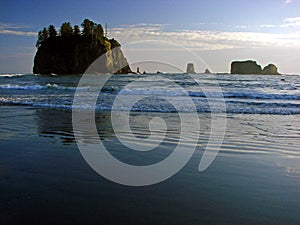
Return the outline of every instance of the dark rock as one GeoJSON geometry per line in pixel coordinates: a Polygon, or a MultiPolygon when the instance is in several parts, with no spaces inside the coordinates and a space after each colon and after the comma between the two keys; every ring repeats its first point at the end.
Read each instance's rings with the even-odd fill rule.
{"type": "Polygon", "coordinates": [[[278,69],[274,64],[270,64],[268,65],[263,68],[262,74],[267,75],[280,75],[279,71],[278,73],[278,69]]]}
{"type": "Polygon", "coordinates": [[[114,54],[108,54],[108,52],[114,48],[121,46],[116,40],[104,38],[101,40],[93,41],[86,37],[78,35],[79,36],[56,36],[48,38],[41,43],[35,56],[34,61],[33,74],[83,74],[90,65],[99,57],[104,54],[106,58],[105,65],[101,65],[101,71],[97,71],[100,73],[113,73],[112,68],[121,68],[117,65],[127,65],[119,70],[117,73],[130,73],[132,72],[120,48],[118,48],[114,54]]]}
{"type": "Polygon", "coordinates": [[[254,61],[249,60],[247,61],[235,61],[231,63],[231,74],[260,74],[262,73],[262,69],[260,65],[259,65],[254,61]]]}
{"type": "Polygon", "coordinates": [[[204,73],[207,74],[211,74],[211,71],[208,69],[206,69],[204,73]]]}
{"type": "Polygon", "coordinates": [[[197,73],[195,71],[194,64],[193,63],[189,63],[188,62],[187,67],[186,73],[193,74],[197,73]]]}

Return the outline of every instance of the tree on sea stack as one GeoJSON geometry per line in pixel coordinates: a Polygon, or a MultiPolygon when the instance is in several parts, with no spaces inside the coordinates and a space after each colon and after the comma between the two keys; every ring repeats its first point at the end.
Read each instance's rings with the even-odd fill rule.
{"type": "Polygon", "coordinates": [[[49,37],[53,37],[57,36],[57,32],[54,26],[55,25],[49,25],[48,29],[49,37]]]}
{"type": "Polygon", "coordinates": [[[70,23],[71,22],[65,22],[61,25],[60,32],[61,36],[73,36],[73,29],[70,23]]]}
{"type": "Polygon", "coordinates": [[[102,24],[97,24],[94,29],[95,29],[94,34],[96,40],[103,40],[104,35],[103,28],[101,25],[102,24]]]}
{"type": "Polygon", "coordinates": [[[80,36],[80,29],[78,25],[75,25],[73,31],[74,36],[80,36]]]}
{"type": "Polygon", "coordinates": [[[44,40],[45,40],[49,37],[49,33],[47,29],[46,28],[45,26],[42,31],[42,35],[44,40]]]}
{"type": "Polygon", "coordinates": [[[86,36],[91,36],[93,32],[94,24],[95,23],[87,19],[85,19],[81,25],[83,29],[82,34],[86,36]]]}
{"type": "Polygon", "coordinates": [[[36,47],[39,48],[42,42],[46,40],[49,36],[49,33],[47,29],[46,28],[45,26],[42,31],[41,29],[38,33],[38,39],[36,43],[36,47]]]}

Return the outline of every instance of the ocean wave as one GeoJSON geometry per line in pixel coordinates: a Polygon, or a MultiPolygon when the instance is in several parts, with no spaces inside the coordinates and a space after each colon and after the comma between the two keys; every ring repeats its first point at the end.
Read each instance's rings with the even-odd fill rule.
{"type": "Polygon", "coordinates": [[[10,74],[9,73],[7,74],[0,74],[0,77],[10,78],[13,77],[18,77],[28,75],[33,75],[31,74],[25,74],[21,73],[17,74],[12,74],[14,73],[10,74]]]}
{"type": "MultiPolygon", "coordinates": [[[[285,115],[300,115],[300,107],[292,104],[280,104],[275,103],[269,104],[265,103],[257,106],[249,104],[233,105],[226,103],[226,111],[222,108],[218,109],[218,108],[211,109],[208,105],[196,105],[197,113],[216,113],[239,114],[262,114],[285,115]]],[[[156,106],[152,104],[151,105],[143,104],[136,104],[131,108],[126,107],[128,106],[120,105],[114,106],[114,110],[121,111],[144,112],[174,113],[180,112],[187,113],[194,112],[187,108],[184,103],[175,108],[166,106],[158,105],[156,106]]],[[[71,102],[66,103],[62,102],[40,102],[24,100],[25,101],[19,100],[6,100],[0,98],[0,104],[5,105],[20,105],[37,107],[48,108],[68,109],[69,110],[73,109],[74,107],[71,102]]],[[[79,109],[102,111],[110,111],[112,108],[111,104],[107,103],[101,103],[94,106],[89,105],[84,103],[75,107],[79,109]]]]}
{"type": "Polygon", "coordinates": [[[129,95],[141,95],[146,96],[144,95],[157,96],[184,96],[183,92],[182,91],[174,90],[167,90],[155,89],[141,88],[138,88],[134,89],[122,89],[120,92],[120,94],[129,95]]]}
{"type": "Polygon", "coordinates": [[[251,99],[280,99],[285,100],[283,99],[290,100],[300,100],[300,94],[278,94],[262,93],[258,93],[240,92],[225,92],[223,94],[225,98],[232,98],[251,99]]]}
{"type": "MultiPolygon", "coordinates": [[[[201,91],[187,91],[186,93],[191,97],[196,97],[207,98],[205,97],[214,98],[218,98],[223,97],[226,99],[234,98],[245,99],[269,99],[296,100],[300,100],[300,94],[280,94],[260,93],[238,92],[213,92],[209,91],[205,92],[201,91]]],[[[183,91],[173,90],[162,90],[150,89],[144,88],[146,89],[125,89],[121,90],[120,94],[131,95],[144,95],[165,96],[184,96],[184,92],[183,91]]]]}
{"type": "MultiPolygon", "coordinates": [[[[182,101],[182,97],[186,97],[185,93],[192,98],[195,102],[201,101],[199,103],[204,100],[206,101],[207,98],[212,99],[223,101],[223,96],[226,104],[235,104],[241,107],[254,107],[277,108],[296,108],[300,109],[300,105],[298,102],[300,99],[300,94],[283,94],[260,93],[238,92],[213,92],[191,91],[185,92],[181,90],[171,89],[164,90],[151,88],[150,89],[144,88],[125,89],[121,89],[117,86],[105,86],[102,90],[103,95],[110,98],[114,99],[115,96],[119,94],[131,96],[129,95],[137,95],[153,97],[158,97],[164,99],[165,96],[169,97],[174,98],[178,97],[177,101],[182,101]]],[[[50,90],[75,91],[78,89],[87,90],[83,93],[89,94],[86,96],[89,97],[94,91],[98,91],[97,87],[92,87],[88,86],[84,87],[61,86],[57,84],[51,84],[49,83],[45,85],[18,85],[4,84],[0,85],[0,89],[17,90],[30,90],[34,91],[39,90],[50,90]]],[[[142,111],[145,109],[136,109],[142,111]]],[[[57,92],[58,96],[61,92],[57,92]]],[[[107,99],[103,101],[104,103],[107,99]]],[[[147,109],[148,111],[151,109],[147,109]]]]}
{"type": "Polygon", "coordinates": [[[20,85],[16,85],[6,84],[0,85],[0,89],[20,90],[35,90],[52,89],[65,90],[74,91],[77,89],[88,89],[91,87],[74,87],[60,86],[56,84],[51,84],[49,83],[45,85],[23,85],[25,86],[20,85]]]}
{"type": "Polygon", "coordinates": [[[4,85],[0,85],[0,89],[5,89],[20,90],[37,90],[45,88],[43,87],[45,86],[38,85],[26,86],[16,85],[6,84],[2,84],[4,85]]]}
{"type": "MultiPolygon", "coordinates": [[[[178,89],[166,87],[166,89],[144,88],[121,89],[120,87],[111,85],[103,87],[102,92],[111,93],[117,93],[125,95],[138,95],[161,96],[172,96],[170,97],[179,96],[186,96],[187,93],[190,97],[209,98],[220,98],[224,97],[226,99],[259,99],[266,100],[270,99],[293,100],[300,100],[300,94],[296,93],[292,94],[280,93],[269,93],[247,92],[231,92],[225,91],[221,92],[207,91],[188,91],[184,92],[182,89],[178,89]]],[[[87,90],[92,91],[97,90],[97,86],[93,87],[89,86],[83,87],[65,86],[61,86],[55,83],[47,83],[46,85],[42,85],[38,84],[34,85],[3,84],[0,85],[0,89],[17,90],[36,90],[51,89],[71,91],[81,90],[87,90]]]]}
{"type": "Polygon", "coordinates": [[[265,107],[270,109],[273,108],[295,108],[300,110],[300,104],[295,103],[271,102],[248,102],[236,101],[232,101],[228,100],[230,101],[226,101],[226,104],[235,104],[236,106],[259,107],[265,107]]]}

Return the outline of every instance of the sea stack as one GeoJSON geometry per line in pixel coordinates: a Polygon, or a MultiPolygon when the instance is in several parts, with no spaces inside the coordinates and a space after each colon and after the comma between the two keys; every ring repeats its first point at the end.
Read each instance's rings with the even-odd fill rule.
{"type": "Polygon", "coordinates": [[[274,64],[270,64],[268,65],[263,68],[262,74],[267,75],[280,75],[279,71],[278,73],[278,69],[274,64]]]}
{"type": "Polygon", "coordinates": [[[197,73],[195,71],[194,64],[193,63],[189,63],[188,62],[187,67],[186,73],[193,74],[197,73]]]}
{"type": "Polygon", "coordinates": [[[211,74],[211,71],[208,69],[206,69],[204,73],[207,74],[211,74]]]}
{"type": "Polygon", "coordinates": [[[50,24],[49,29],[45,28],[39,32],[38,40],[36,45],[37,51],[34,59],[33,74],[55,74],[59,75],[68,74],[83,74],[92,63],[101,56],[103,59],[95,72],[100,73],[119,73],[123,74],[132,73],[132,72],[120,48],[120,44],[116,40],[107,38],[108,37],[104,35],[102,26],[87,19],[85,19],[82,24],[82,30],[76,24],[73,29],[70,23],[63,23],[59,33],[55,30],[54,26],[50,24]]]}
{"type": "Polygon", "coordinates": [[[257,62],[249,60],[247,61],[235,61],[231,63],[231,74],[260,74],[262,73],[262,69],[260,65],[257,64],[257,62]]]}
{"type": "Polygon", "coordinates": [[[231,74],[256,74],[261,75],[259,74],[268,75],[280,75],[277,68],[274,64],[270,64],[266,66],[262,69],[262,68],[256,61],[248,60],[246,61],[235,61],[231,63],[231,74]]]}

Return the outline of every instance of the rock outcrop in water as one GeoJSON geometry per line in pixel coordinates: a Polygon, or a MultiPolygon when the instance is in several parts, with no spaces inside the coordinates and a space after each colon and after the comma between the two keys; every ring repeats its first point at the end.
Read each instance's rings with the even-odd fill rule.
{"type": "Polygon", "coordinates": [[[211,71],[209,69],[205,69],[204,74],[211,74],[211,71]]]}
{"type": "Polygon", "coordinates": [[[231,63],[231,74],[252,74],[275,75],[279,75],[277,67],[273,64],[270,64],[263,68],[259,65],[258,65],[256,61],[253,61],[249,60],[247,61],[235,61],[231,63]]]}
{"type": "Polygon", "coordinates": [[[38,49],[34,59],[33,74],[83,74],[90,65],[100,56],[104,55],[105,59],[103,65],[99,66],[100,70],[99,73],[110,73],[114,72],[119,73],[130,73],[132,72],[120,48],[120,44],[114,39],[109,39],[104,35],[102,26],[86,19],[82,24],[82,30],[81,32],[78,26],[71,27],[69,23],[65,23],[61,26],[59,35],[58,36],[53,25],[49,26],[48,31],[46,28],[39,32],[39,38],[37,44],[38,49]],[[116,72],[113,68],[121,68],[116,72]],[[116,48],[113,53],[109,51],[113,49],[116,48]],[[127,65],[124,67],[120,65],[127,65]]]}
{"type": "Polygon", "coordinates": [[[274,64],[270,64],[268,65],[263,68],[262,74],[267,75],[280,75],[279,71],[278,73],[278,69],[274,64]]]}
{"type": "Polygon", "coordinates": [[[195,71],[194,64],[192,63],[188,63],[187,66],[186,73],[193,74],[197,73],[195,71]]]}
{"type": "Polygon", "coordinates": [[[249,60],[247,61],[235,61],[231,63],[231,74],[260,74],[262,73],[262,69],[260,65],[259,65],[254,61],[249,60]]]}

